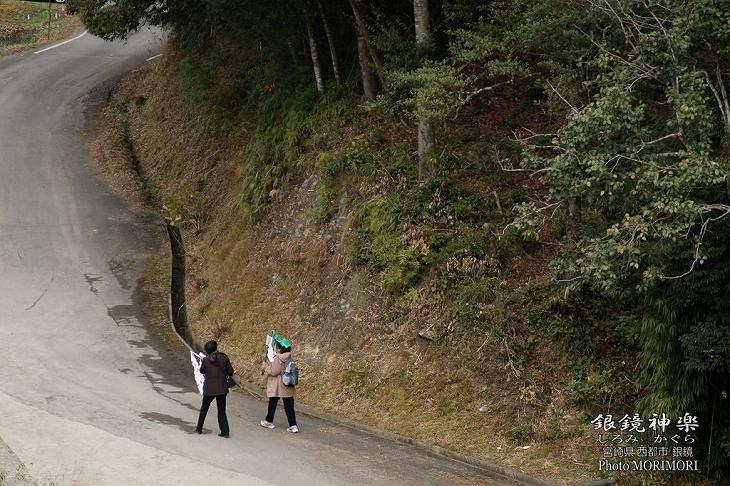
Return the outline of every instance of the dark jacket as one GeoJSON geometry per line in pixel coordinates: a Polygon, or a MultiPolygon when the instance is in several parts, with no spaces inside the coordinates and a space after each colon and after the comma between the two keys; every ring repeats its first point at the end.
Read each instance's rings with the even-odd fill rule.
{"type": "Polygon", "coordinates": [[[226,385],[226,376],[232,376],[234,372],[229,359],[226,354],[215,352],[210,355],[203,358],[200,368],[200,372],[205,375],[203,390],[203,396],[213,396],[224,395],[228,393],[228,389],[226,385]]]}

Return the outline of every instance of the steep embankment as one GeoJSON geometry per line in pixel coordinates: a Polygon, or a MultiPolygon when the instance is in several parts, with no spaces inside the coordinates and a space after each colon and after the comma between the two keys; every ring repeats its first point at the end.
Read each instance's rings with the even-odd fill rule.
{"type": "MultiPolygon", "coordinates": [[[[299,399],[315,407],[562,483],[592,477],[598,450],[590,436],[580,401],[589,402],[613,376],[595,372],[590,361],[569,369],[567,351],[575,336],[556,336],[558,327],[567,335],[581,324],[552,325],[562,310],[546,297],[547,265],[555,250],[550,245],[524,249],[519,242],[496,238],[504,207],[523,196],[498,172],[490,182],[466,177],[457,185],[446,177],[423,187],[407,179],[410,147],[398,141],[400,133],[370,131],[367,116],[324,101],[304,120],[278,119],[285,128],[272,139],[288,167],[257,165],[252,161],[263,145],[261,128],[245,121],[220,125],[188,98],[185,87],[164,63],[129,75],[104,113],[95,152],[112,185],[140,203],[164,204],[182,218],[188,254],[188,313],[197,341],[216,338],[245,378],[258,384],[264,337],[272,328],[292,339],[302,371],[299,399]],[[419,218],[432,218],[433,231],[426,234],[418,224],[419,218]],[[260,180],[265,193],[247,186],[260,180]],[[576,383],[588,376],[585,386],[576,390],[576,383]]],[[[158,321],[166,321],[167,248],[163,246],[158,257],[148,265],[147,284],[158,321]]],[[[490,128],[494,122],[485,116],[482,126],[490,128]]]]}

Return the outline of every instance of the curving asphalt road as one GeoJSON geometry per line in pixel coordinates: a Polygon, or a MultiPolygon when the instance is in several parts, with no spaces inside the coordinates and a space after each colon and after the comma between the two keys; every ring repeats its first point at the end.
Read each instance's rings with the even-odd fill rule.
{"type": "Polygon", "coordinates": [[[264,404],[238,393],[229,400],[232,437],[228,440],[218,438],[212,409],[204,436],[192,434],[199,401],[189,368],[149,334],[135,292],[145,257],[154,250],[153,232],[161,230],[148,215],[133,213],[97,179],[91,170],[84,137],[84,108],[95,88],[138,65],[159,51],[162,40],[146,29],[123,43],[107,43],[89,34],[52,50],[0,59],[0,354],[0,483],[55,485],[192,485],[213,482],[219,485],[387,485],[464,484],[505,485],[514,483],[501,479],[492,479],[460,463],[426,455],[421,451],[301,415],[299,435],[286,434],[281,409],[273,432],[257,426],[264,404]]]}

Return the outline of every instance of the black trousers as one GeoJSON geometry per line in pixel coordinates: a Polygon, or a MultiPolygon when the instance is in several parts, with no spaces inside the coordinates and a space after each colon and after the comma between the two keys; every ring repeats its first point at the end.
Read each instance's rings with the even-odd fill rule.
{"type": "Polygon", "coordinates": [[[204,396],[201,407],[197,426],[197,430],[202,431],[203,425],[213,399],[216,399],[218,422],[221,433],[225,435],[229,435],[229,426],[226,414],[226,395],[208,396],[204,396]]]}
{"type": "MultiPolygon", "coordinates": [[[[296,419],[294,407],[294,400],[293,396],[288,398],[282,398],[284,405],[286,415],[288,420],[289,426],[293,426],[296,425],[296,419]]],[[[268,405],[268,412],[266,418],[266,422],[273,422],[279,398],[277,397],[270,397],[268,405]]]]}

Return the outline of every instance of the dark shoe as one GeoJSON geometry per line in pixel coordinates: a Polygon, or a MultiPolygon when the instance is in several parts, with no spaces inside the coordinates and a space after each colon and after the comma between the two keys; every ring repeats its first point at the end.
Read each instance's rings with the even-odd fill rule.
{"type": "Polygon", "coordinates": [[[201,434],[203,433],[202,429],[197,429],[196,427],[195,431],[197,434],[201,434]]]}
{"type": "Polygon", "coordinates": [[[224,438],[230,438],[230,435],[229,434],[219,433],[218,436],[224,438]]]}

